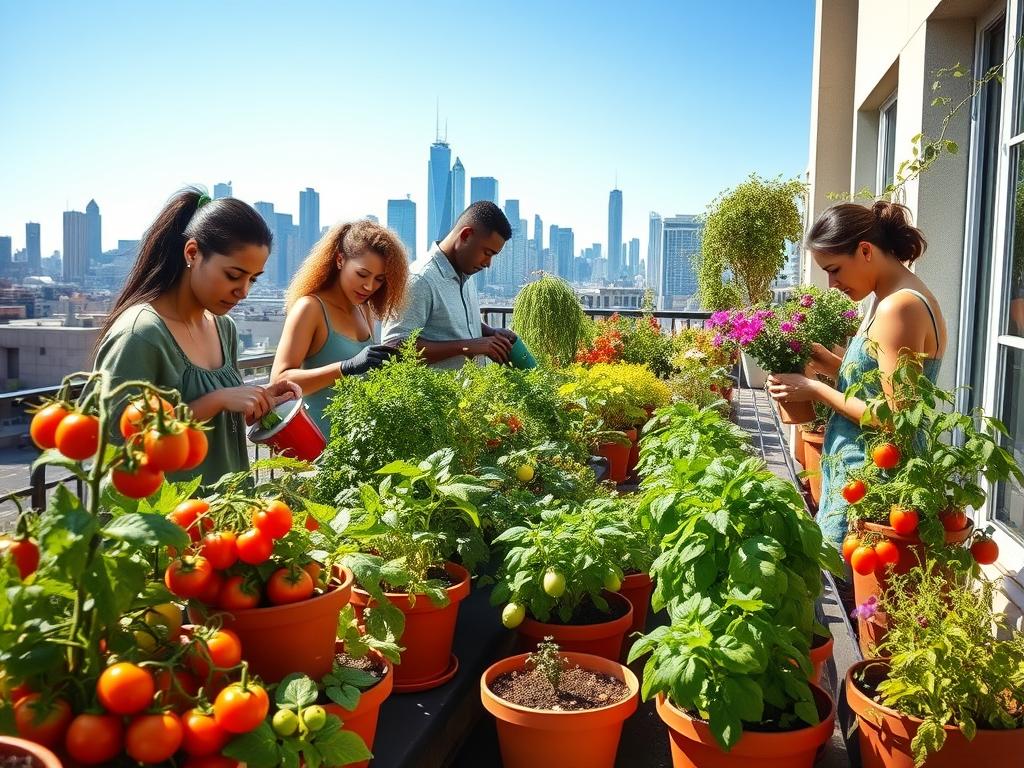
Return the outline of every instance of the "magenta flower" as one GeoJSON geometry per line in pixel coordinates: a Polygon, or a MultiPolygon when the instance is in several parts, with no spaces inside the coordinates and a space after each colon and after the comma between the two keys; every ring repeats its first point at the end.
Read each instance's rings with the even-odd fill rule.
{"type": "Polygon", "coordinates": [[[791,321],[794,323],[800,323],[804,321],[806,317],[804,313],[798,312],[794,312],[791,317],[791,321]]]}
{"type": "Polygon", "coordinates": [[[795,331],[795,327],[794,323],[788,321],[780,323],[780,329],[782,332],[787,334],[795,331]]]}
{"type": "Polygon", "coordinates": [[[852,309],[843,312],[843,317],[849,320],[853,320],[858,318],[859,314],[856,309],[852,309]]]}
{"type": "Polygon", "coordinates": [[[714,336],[712,340],[712,345],[717,348],[721,347],[724,342],[723,336],[719,333],[714,336]]]}
{"type": "Polygon", "coordinates": [[[856,606],[851,613],[851,618],[869,620],[878,612],[878,601],[876,596],[870,596],[867,601],[856,606]]]}
{"type": "Polygon", "coordinates": [[[801,351],[802,347],[801,343],[797,340],[794,339],[789,342],[789,346],[793,352],[798,353],[801,351]]]}
{"type": "Polygon", "coordinates": [[[801,297],[800,302],[801,306],[807,308],[811,307],[814,303],[814,299],[812,295],[809,294],[805,294],[801,297]]]}

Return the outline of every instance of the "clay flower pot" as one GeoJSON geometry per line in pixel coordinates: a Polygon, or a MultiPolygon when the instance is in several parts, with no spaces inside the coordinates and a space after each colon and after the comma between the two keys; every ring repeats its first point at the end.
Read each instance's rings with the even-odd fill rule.
{"type": "Polygon", "coordinates": [[[633,620],[627,630],[627,638],[631,633],[644,631],[650,606],[650,600],[653,589],[653,582],[648,573],[635,573],[626,575],[623,579],[619,594],[629,600],[633,611],[633,620]]]}
{"type": "Polygon", "coordinates": [[[805,470],[810,473],[807,478],[811,496],[815,504],[820,504],[822,479],[820,475],[822,450],[825,433],[800,430],[801,436],[804,442],[805,470]]]}
{"type": "Polygon", "coordinates": [[[521,651],[533,651],[546,636],[552,636],[562,651],[589,654],[616,661],[621,657],[624,637],[633,621],[633,609],[628,599],[620,594],[604,592],[604,596],[612,609],[612,616],[621,613],[617,618],[595,624],[563,624],[543,623],[527,615],[518,628],[521,651]],[[624,605],[627,610],[621,614],[624,605]]]}
{"type": "Polygon", "coordinates": [[[608,460],[609,468],[608,479],[618,484],[623,483],[627,476],[628,461],[632,443],[628,442],[621,443],[607,442],[598,445],[597,453],[608,460]]]}
{"type": "MultiPolygon", "coordinates": [[[[405,648],[401,656],[401,663],[396,666],[394,690],[399,693],[432,689],[449,681],[458,670],[458,660],[451,652],[459,604],[470,592],[470,575],[466,569],[454,563],[446,563],[445,568],[454,583],[446,589],[449,600],[448,606],[437,607],[424,595],[411,596],[406,593],[386,593],[388,600],[405,614],[405,628],[398,642],[405,648]]],[[[352,603],[361,619],[363,608],[374,605],[368,593],[357,587],[352,590],[352,603]]]]}
{"type": "Polygon", "coordinates": [[[825,638],[815,635],[812,640],[809,656],[813,667],[813,672],[809,680],[813,684],[820,686],[822,685],[822,677],[825,666],[833,654],[834,641],[832,636],[825,638]]]}
{"type": "Polygon", "coordinates": [[[634,475],[639,458],[639,428],[635,427],[625,431],[627,436],[631,442],[626,466],[627,478],[634,475]]]}
{"type": "Polygon", "coordinates": [[[812,401],[777,401],[780,419],[783,424],[792,425],[796,425],[808,423],[814,420],[815,414],[812,401]]]}
{"type": "Polygon", "coordinates": [[[561,655],[572,665],[617,678],[625,683],[629,690],[629,696],[621,701],[597,709],[574,711],[540,710],[513,704],[500,698],[490,690],[489,684],[504,673],[525,668],[526,654],[504,659],[489,667],[481,677],[480,689],[483,706],[497,718],[497,730],[504,768],[613,768],[623,723],[637,709],[639,685],[637,678],[628,668],[616,662],[588,654],[566,652],[561,655]]]}
{"type": "Polygon", "coordinates": [[[19,738],[7,736],[0,736],[0,758],[6,758],[11,757],[22,758],[26,757],[31,758],[33,768],[62,768],[62,763],[52,751],[41,745],[31,741],[19,738]]]}
{"type": "MultiPolygon", "coordinates": [[[[323,705],[326,711],[337,716],[343,722],[343,729],[356,733],[372,753],[381,704],[390,696],[394,686],[394,665],[372,652],[386,664],[385,676],[373,687],[361,693],[355,709],[350,711],[333,702],[323,705]]],[[[351,764],[351,768],[367,768],[369,761],[351,764]]],[[[336,653],[344,653],[344,647],[342,643],[337,643],[336,653]]]]}

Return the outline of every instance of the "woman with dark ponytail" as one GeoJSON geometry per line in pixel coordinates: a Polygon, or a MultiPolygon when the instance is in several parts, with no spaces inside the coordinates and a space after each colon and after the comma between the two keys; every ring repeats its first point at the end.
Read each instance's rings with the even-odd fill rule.
{"type": "Polygon", "coordinates": [[[874,302],[861,329],[841,357],[819,345],[813,346],[812,367],[838,383],[836,389],[818,379],[796,374],[773,374],[767,385],[774,399],[821,401],[834,410],[826,429],[823,448],[821,501],[817,519],[827,539],[839,548],[847,531],[846,506],[840,494],[847,470],[862,465],[866,455],[859,423],[867,405],[863,399],[843,396],[847,387],[873,369],[880,369],[885,383],[903,351],[925,355],[923,373],[934,382],[946,344],[946,327],[936,298],[909,268],[924,252],[927,244],[920,230],[913,226],[906,206],[879,200],[871,208],[851,203],[837,205],[825,211],[808,232],[804,245],[828,276],[829,287],[841,290],[857,302],[874,293],[874,302]]]}
{"type": "Polygon", "coordinates": [[[175,481],[198,475],[210,484],[225,474],[249,468],[244,425],[263,416],[277,404],[299,395],[296,387],[284,383],[266,388],[244,384],[238,368],[238,333],[227,313],[245,297],[267,262],[272,236],[261,216],[244,202],[230,198],[211,200],[203,191],[189,188],[173,196],[144,235],[136,262],[104,326],[96,357],[96,368],[109,371],[115,384],[126,379],[145,379],[160,387],[176,389],[198,419],[211,422],[207,459],[192,471],[174,474],[175,481]]]}

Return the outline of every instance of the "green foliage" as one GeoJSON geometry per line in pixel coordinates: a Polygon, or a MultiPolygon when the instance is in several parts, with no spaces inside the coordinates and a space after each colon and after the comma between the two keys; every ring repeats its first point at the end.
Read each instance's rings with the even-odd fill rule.
{"type": "Polygon", "coordinates": [[[667,385],[654,376],[650,369],[645,366],[620,363],[600,363],[590,367],[574,366],[567,371],[568,381],[559,388],[558,393],[565,403],[600,418],[602,426],[612,430],[625,430],[646,420],[645,408],[657,408],[669,403],[670,391],[667,385]]]}
{"type": "Polygon", "coordinates": [[[568,665],[568,661],[561,655],[559,646],[554,641],[553,636],[545,636],[542,642],[538,643],[536,650],[527,656],[527,664],[540,671],[548,682],[554,692],[558,690],[562,674],[568,665]]]}
{"type": "Polygon", "coordinates": [[[876,685],[883,704],[924,720],[911,744],[915,765],[922,766],[928,755],[941,749],[946,737],[943,726],[954,725],[970,740],[978,729],[1024,729],[1024,634],[1007,629],[1004,615],[993,611],[993,582],[951,583],[947,574],[931,562],[904,575],[893,575],[879,606],[888,614],[889,632],[879,651],[888,656],[885,678],[876,685]],[[1007,633],[1007,639],[998,639],[998,633],[1007,633]]]}
{"type": "Polygon", "coordinates": [[[752,173],[749,178],[734,188],[724,192],[709,205],[702,236],[701,257],[698,266],[698,282],[702,304],[707,309],[724,309],[734,307],[735,290],[722,285],[722,271],[730,270],[741,300],[750,303],[766,302],[771,299],[770,285],[785,264],[785,242],[799,240],[802,234],[802,222],[796,200],[804,194],[804,185],[797,180],[763,179],[752,173]]]}
{"type": "Polygon", "coordinates": [[[845,294],[835,289],[823,289],[811,285],[798,287],[795,294],[799,297],[791,310],[802,312],[805,316],[804,324],[806,336],[810,342],[819,343],[829,350],[838,345],[845,345],[849,337],[856,333],[860,320],[857,304],[845,294]]]}
{"type": "Polygon", "coordinates": [[[538,359],[550,362],[557,366],[569,365],[574,359],[581,343],[586,337],[588,330],[588,321],[572,288],[564,279],[545,273],[539,279],[524,286],[515,299],[512,318],[512,327],[538,359]]]}

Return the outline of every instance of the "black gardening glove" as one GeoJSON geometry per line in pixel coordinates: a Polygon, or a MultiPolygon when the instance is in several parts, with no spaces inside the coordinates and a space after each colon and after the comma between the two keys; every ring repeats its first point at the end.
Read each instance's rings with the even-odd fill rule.
{"type": "Polygon", "coordinates": [[[364,374],[368,371],[381,365],[397,352],[395,348],[383,345],[372,345],[363,349],[354,357],[341,361],[340,366],[341,373],[347,376],[364,374]]]}

